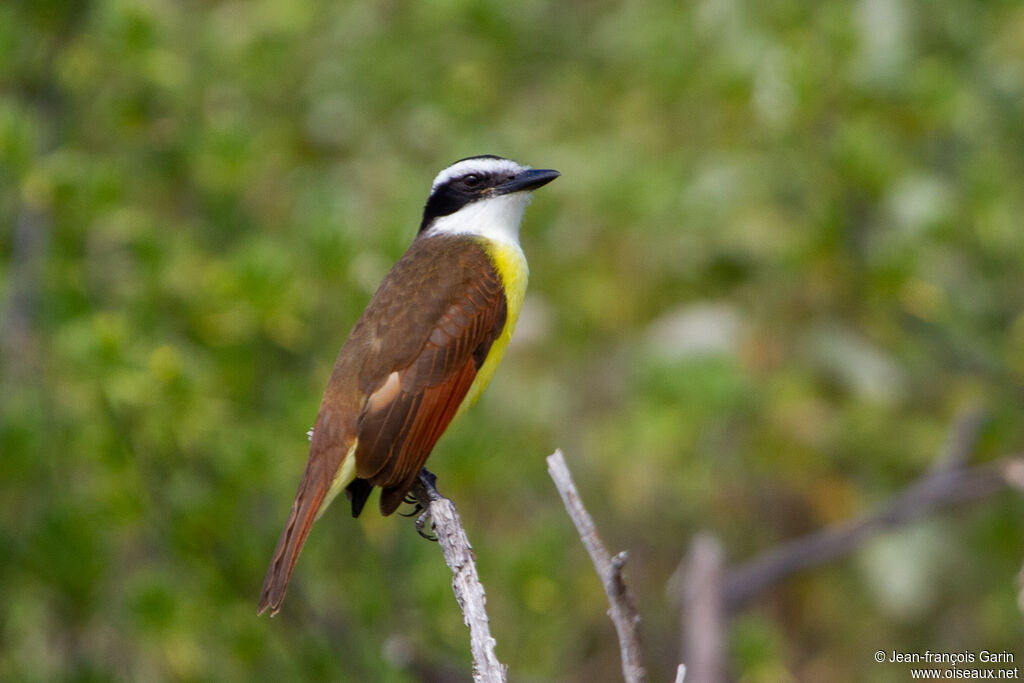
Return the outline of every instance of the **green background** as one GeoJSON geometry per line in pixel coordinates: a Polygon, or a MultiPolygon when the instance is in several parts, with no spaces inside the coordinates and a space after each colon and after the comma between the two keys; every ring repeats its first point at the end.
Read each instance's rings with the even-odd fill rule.
{"type": "MultiPolygon", "coordinates": [[[[618,653],[600,585],[547,476],[544,457],[561,446],[608,547],[630,550],[628,577],[639,602],[651,680],[669,680],[679,656],[679,612],[669,582],[697,530],[715,531],[734,563],[803,533],[868,511],[926,472],[956,412],[975,404],[988,412],[977,461],[1021,450],[1024,376],[1024,5],[946,0],[611,2],[402,2],[41,0],[0,4],[0,679],[16,681],[467,680],[468,640],[438,548],[417,538],[410,521],[331,509],[314,529],[279,617],[255,617],[257,593],[308,453],[306,439],[335,353],[384,273],[412,238],[433,175],[459,157],[488,152],[563,172],[528,208],[522,236],[533,279],[518,337],[483,400],[441,440],[431,461],[442,491],[456,500],[476,551],[498,649],[516,681],[618,681],[618,653]]],[[[766,592],[729,624],[730,672],[741,681],[906,679],[905,668],[873,663],[874,651],[1024,651],[1015,580],[1024,556],[1024,500],[1007,493],[880,537],[850,557],[766,592]]]]}

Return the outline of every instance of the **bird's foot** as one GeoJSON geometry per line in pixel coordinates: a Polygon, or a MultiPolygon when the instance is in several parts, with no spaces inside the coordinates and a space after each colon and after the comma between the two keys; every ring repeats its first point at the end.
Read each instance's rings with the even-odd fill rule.
{"type": "Polygon", "coordinates": [[[430,513],[429,509],[424,509],[415,521],[415,526],[418,534],[422,537],[430,541],[434,542],[438,541],[437,535],[424,530],[430,518],[430,513]]]}
{"type": "Polygon", "coordinates": [[[424,468],[420,473],[410,492],[406,497],[404,501],[414,505],[412,512],[402,514],[408,517],[418,515],[415,522],[417,533],[428,540],[437,541],[437,536],[426,531],[430,516],[429,503],[442,498],[436,487],[436,475],[424,468]]]}
{"type": "Polygon", "coordinates": [[[438,491],[436,487],[437,476],[425,468],[421,470],[417,480],[422,486],[425,491],[427,498],[431,501],[443,499],[443,497],[438,491]]]}

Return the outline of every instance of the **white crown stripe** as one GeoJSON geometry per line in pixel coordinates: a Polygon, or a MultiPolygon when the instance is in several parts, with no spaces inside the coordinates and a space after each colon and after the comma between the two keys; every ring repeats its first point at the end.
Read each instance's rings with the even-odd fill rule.
{"type": "Polygon", "coordinates": [[[456,163],[440,172],[435,179],[432,185],[432,192],[441,185],[455,178],[469,173],[490,174],[506,173],[515,175],[529,168],[507,159],[501,158],[471,158],[456,163]]]}

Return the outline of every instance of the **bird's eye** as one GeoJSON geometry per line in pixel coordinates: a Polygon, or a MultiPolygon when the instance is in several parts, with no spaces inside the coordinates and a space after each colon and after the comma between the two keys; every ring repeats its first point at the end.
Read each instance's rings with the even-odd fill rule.
{"type": "Polygon", "coordinates": [[[474,188],[478,186],[481,182],[481,178],[476,174],[469,174],[463,177],[463,182],[466,186],[470,188],[474,188]]]}

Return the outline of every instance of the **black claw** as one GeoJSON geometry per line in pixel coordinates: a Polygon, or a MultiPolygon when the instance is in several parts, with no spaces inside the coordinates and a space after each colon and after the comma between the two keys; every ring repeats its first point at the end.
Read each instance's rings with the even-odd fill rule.
{"type": "Polygon", "coordinates": [[[424,531],[425,526],[430,518],[429,510],[424,510],[416,520],[415,524],[417,532],[419,535],[429,541],[437,542],[439,538],[434,534],[428,533],[424,531]]]}
{"type": "Polygon", "coordinates": [[[425,509],[423,507],[414,497],[411,501],[407,498],[404,502],[414,505],[414,508],[410,511],[406,513],[399,513],[401,516],[409,518],[417,515],[425,509]]]}

